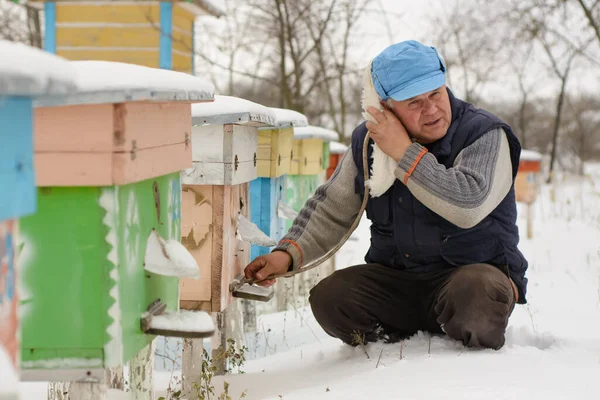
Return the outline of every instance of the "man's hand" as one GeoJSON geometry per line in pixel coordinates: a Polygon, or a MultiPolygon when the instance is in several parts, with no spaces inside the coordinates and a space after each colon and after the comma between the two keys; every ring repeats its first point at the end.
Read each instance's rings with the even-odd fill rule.
{"type": "Polygon", "coordinates": [[[398,163],[412,142],[406,130],[394,113],[386,109],[380,111],[373,107],[368,107],[367,112],[372,115],[377,122],[376,123],[369,121],[366,124],[367,129],[371,131],[371,137],[380,149],[398,163]]]}
{"type": "MultiPolygon", "coordinates": [[[[289,267],[292,263],[292,258],[290,254],[284,251],[275,251],[263,256],[259,256],[246,266],[244,273],[246,278],[253,278],[259,280],[266,278],[271,275],[284,273],[288,271],[289,267]]],[[[272,286],[276,280],[274,279],[269,279],[256,284],[261,286],[268,287],[272,286]]]]}

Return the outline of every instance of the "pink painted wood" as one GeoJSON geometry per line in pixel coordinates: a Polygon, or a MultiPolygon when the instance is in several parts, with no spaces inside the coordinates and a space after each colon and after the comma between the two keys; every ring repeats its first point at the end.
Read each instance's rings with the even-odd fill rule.
{"type": "Polygon", "coordinates": [[[34,136],[35,142],[36,185],[41,186],[103,186],[127,184],[182,170],[192,166],[190,137],[191,129],[191,105],[187,103],[144,103],[103,104],[36,108],[35,113],[34,136]]]}
{"type": "Polygon", "coordinates": [[[7,350],[13,364],[17,369],[19,356],[18,325],[18,301],[16,259],[15,255],[16,249],[17,222],[14,220],[0,222],[0,344],[7,350]]]}

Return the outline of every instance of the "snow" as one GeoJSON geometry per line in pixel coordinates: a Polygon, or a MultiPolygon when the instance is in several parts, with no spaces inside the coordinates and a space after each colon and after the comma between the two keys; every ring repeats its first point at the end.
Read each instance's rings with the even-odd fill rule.
{"type": "Polygon", "coordinates": [[[308,121],[306,116],[296,111],[286,109],[278,108],[271,108],[275,114],[277,126],[282,127],[288,127],[292,126],[295,127],[299,127],[308,126],[308,121]]]}
{"type": "Polygon", "coordinates": [[[348,147],[348,146],[339,142],[333,141],[330,144],[330,153],[333,154],[343,154],[347,151],[348,147]]]}
{"type": "Polygon", "coordinates": [[[276,118],[275,113],[272,109],[244,99],[228,96],[214,95],[214,102],[198,103],[192,105],[192,123],[194,126],[199,125],[216,125],[231,124],[258,123],[272,126],[276,126],[276,118]]]}
{"type": "Polygon", "coordinates": [[[289,205],[283,201],[280,200],[278,203],[277,212],[277,216],[280,218],[284,219],[293,220],[297,217],[298,213],[289,205]]]}
{"type": "Polygon", "coordinates": [[[17,399],[18,385],[19,380],[8,354],[4,349],[4,348],[0,342],[0,400],[8,400],[17,399]]]}
{"type": "Polygon", "coordinates": [[[75,68],[66,60],[39,49],[22,44],[0,40],[0,91],[0,95],[30,96],[64,94],[75,90],[75,68]]]}
{"type": "Polygon", "coordinates": [[[167,312],[157,316],[153,316],[150,323],[150,328],[158,330],[171,330],[185,332],[210,332],[214,331],[214,325],[211,317],[208,313],[201,311],[194,311],[183,310],[176,312],[167,312]]]}
{"type": "Polygon", "coordinates": [[[277,242],[265,234],[256,224],[252,223],[249,219],[242,215],[238,213],[237,220],[238,223],[237,228],[237,237],[241,240],[248,243],[260,246],[266,246],[268,247],[276,245],[277,242]]]}
{"type": "Polygon", "coordinates": [[[182,278],[192,278],[196,279],[200,278],[200,270],[194,258],[184,246],[178,241],[173,239],[165,241],[154,229],[149,236],[146,247],[144,263],[144,269],[150,272],[161,275],[182,278]]]}
{"type": "Polygon", "coordinates": [[[541,153],[535,151],[529,150],[523,150],[521,151],[520,160],[534,161],[538,161],[542,160],[543,157],[541,153]]]}
{"type": "Polygon", "coordinates": [[[222,1],[216,0],[195,0],[201,7],[206,9],[213,15],[218,17],[226,15],[226,10],[225,6],[222,1]]]}
{"type": "MultiPolygon", "coordinates": [[[[247,332],[246,337],[252,348],[249,359],[243,369],[245,373],[214,378],[214,386],[219,389],[226,380],[230,385],[229,394],[237,399],[242,391],[248,390],[247,399],[441,399],[588,399],[597,399],[600,392],[600,284],[600,164],[588,170],[586,177],[559,176],[556,184],[543,186],[536,202],[530,207],[533,214],[533,237],[527,240],[525,204],[518,204],[521,248],[530,263],[529,274],[528,305],[518,305],[510,319],[504,347],[498,351],[466,348],[460,343],[446,337],[421,333],[399,344],[373,343],[366,347],[370,360],[361,349],[344,345],[338,340],[328,337],[317,324],[308,307],[297,307],[287,312],[262,316],[258,319],[256,332],[247,332]]],[[[336,256],[337,268],[361,263],[369,243],[369,224],[364,218],[358,228],[336,256]]]]}
{"type": "Polygon", "coordinates": [[[82,368],[99,368],[103,366],[103,360],[90,358],[91,359],[83,358],[58,358],[52,359],[30,361],[24,361],[20,364],[22,369],[62,369],[69,368],[67,369],[82,368]]]}
{"type": "Polygon", "coordinates": [[[101,61],[71,61],[70,64],[73,68],[77,77],[77,92],[66,96],[43,96],[36,101],[36,106],[52,106],[76,104],[113,103],[127,101],[212,101],[214,96],[214,86],[206,80],[189,74],[173,71],[117,62],[101,61]]]}
{"type": "Polygon", "coordinates": [[[337,132],[322,127],[309,125],[302,127],[294,127],[294,139],[305,139],[312,138],[321,139],[329,142],[338,140],[339,136],[337,132]]]}

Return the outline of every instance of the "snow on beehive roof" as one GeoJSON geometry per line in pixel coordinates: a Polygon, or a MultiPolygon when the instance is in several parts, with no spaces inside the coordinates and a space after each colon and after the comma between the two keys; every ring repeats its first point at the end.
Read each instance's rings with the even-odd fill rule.
{"type": "Polygon", "coordinates": [[[272,109],[250,101],[236,97],[216,95],[213,102],[199,103],[192,105],[192,125],[203,125],[236,124],[265,125],[276,126],[276,121],[275,113],[272,109]]]}
{"type": "Polygon", "coordinates": [[[348,146],[342,143],[334,141],[330,143],[330,153],[333,154],[342,154],[346,152],[348,148],[348,146]]]}
{"type": "Polygon", "coordinates": [[[64,96],[44,96],[36,102],[36,106],[53,106],[73,104],[87,104],[112,103],[130,101],[201,101],[212,100],[214,96],[214,86],[206,80],[185,73],[118,62],[100,61],[70,61],[77,74],[77,92],[64,96]]]}
{"type": "Polygon", "coordinates": [[[0,40],[0,95],[33,96],[48,94],[63,94],[75,90],[75,70],[67,60],[36,48],[22,44],[0,40]]]}
{"type": "Polygon", "coordinates": [[[275,116],[277,121],[277,126],[282,127],[299,127],[308,126],[308,121],[306,117],[302,114],[296,111],[291,110],[287,109],[277,108],[270,108],[275,112],[275,116]]]}
{"type": "Polygon", "coordinates": [[[309,125],[304,127],[294,127],[294,139],[302,139],[315,138],[322,139],[325,141],[335,141],[339,139],[339,135],[334,131],[322,127],[309,125]]]}
{"type": "Polygon", "coordinates": [[[533,161],[539,161],[543,158],[542,154],[536,151],[528,150],[521,150],[520,160],[533,161]]]}

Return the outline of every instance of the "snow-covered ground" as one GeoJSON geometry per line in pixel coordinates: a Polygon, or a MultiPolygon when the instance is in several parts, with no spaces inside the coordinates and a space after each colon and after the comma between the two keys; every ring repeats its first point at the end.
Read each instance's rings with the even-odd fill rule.
{"type": "MultiPolygon", "coordinates": [[[[245,373],[215,378],[214,383],[218,391],[226,380],[230,385],[229,392],[233,399],[238,399],[242,391],[247,390],[247,399],[482,399],[600,399],[600,259],[600,165],[593,165],[585,178],[560,179],[553,187],[543,186],[533,207],[533,238],[527,240],[526,225],[526,208],[519,204],[519,223],[522,239],[520,247],[530,262],[528,305],[515,308],[508,328],[506,345],[499,351],[466,349],[461,344],[447,338],[420,333],[411,339],[395,344],[369,344],[366,349],[369,357],[359,348],[351,348],[327,336],[320,328],[307,307],[261,317],[257,322],[258,331],[250,336],[254,359],[247,361],[243,369],[245,373]]],[[[368,221],[364,221],[336,257],[338,267],[360,263],[369,244],[368,221]]],[[[20,384],[26,400],[46,399],[43,384],[20,384]]],[[[171,378],[171,373],[159,372],[155,378],[156,398],[164,394],[171,378]]]]}
{"type": "MultiPolygon", "coordinates": [[[[521,248],[530,262],[528,306],[517,306],[511,318],[505,347],[500,350],[471,350],[448,338],[420,334],[400,344],[371,344],[367,346],[368,358],[360,348],[353,349],[326,335],[318,326],[307,307],[264,317],[259,320],[256,338],[259,355],[267,356],[247,362],[243,374],[226,376],[216,380],[215,387],[220,388],[223,380],[228,381],[233,399],[246,389],[248,399],[480,399],[600,399],[600,209],[600,166],[592,166],[586,178],[561,179],[554,187],[543,186],[533,207],[533,238],[527,239],[525,206],[519,205],[519,222],[522,238],[521,248]]],[[[336,257],[337,266],[361,263],[369,243],[368,222],[364,222],[336,257]]],[[[156,381],[161,387],[166,387],[166,375],[156,381]]]]}

